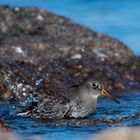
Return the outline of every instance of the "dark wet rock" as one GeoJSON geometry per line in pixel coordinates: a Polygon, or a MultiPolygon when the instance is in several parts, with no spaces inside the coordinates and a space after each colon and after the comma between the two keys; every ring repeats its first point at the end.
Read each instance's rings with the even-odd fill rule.
{"type": "MultiPolygon", "coordinates": [[[[10,132],[11,130],[11,128],[5,123],[3,119],[0,118],[0,131],[3,132],[10,132]]],[[[1,138],[1,137],[0,136],[0,138],[1,138]]]]}
{"type": "Polygon", "coordinates": [[[51,88],[61,88],[68,87],[75,84],[79,84],[84,79],[88,77],[92,77],[104,83],[110,92],[119,92],[127,89],[138,88],[140,83],[140,59],[136,57],[130,49],[125,45],[119,41],[103,34],[92,31],[87,28],[74,23],[70,20],[61,16],[55,15],[45,10],[36,8],[27,8],[0,6],[0,77],[0,101],[17,101],[26,99],[28,97],[32,97],[42,93],[51,88]]]}

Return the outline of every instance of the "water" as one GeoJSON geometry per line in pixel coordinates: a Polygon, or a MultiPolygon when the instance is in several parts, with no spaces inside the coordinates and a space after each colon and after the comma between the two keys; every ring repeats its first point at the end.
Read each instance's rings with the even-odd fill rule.
{"type": "Polygon", "coordinates": [[[63,15],[70,18],[76,22],[80,24],[84,25],[94,30],[101,32],[106,33],[122,41],[130,47],[135,53],[135,54],[140,55],[140,44],[139,40],[140,32],[140,28],[139,24],[140,20],[140,11],[139,9],[140,5],[140,1],[136,0],[119,0],[115,1],[111,0],[61,0],[61,2],[58,0],[33,0],[35,1],[29,0],[0,0],[0,4],[9,4],[15,6],[33,6],[47,8],[48,10],[60,15],[63,15]]]}
{"type": "Polygon", "coordinates": [[[8,124],[13,128],[14,133],[19,134],[25,137],[26,136],[36,135],[41,137],[45,139],[54,140],[78,140],[76,139],[82,140],[86,138],[89,138],[102,130],[106,128],[117,126],[127,126],[125,125],[131,126],[135,126],[140,125],[140,119],[138,118],[129,119],[122,121],[118,123],[104,123],[96,121],[94,122],[92,121],[96,118],[102,118],[100,117],[109,118],[115,118],[119,117],[126,116],[135,112],[139,111],[140,105],[140,95],[139,97],[140,92],[132,92],[130,93],[123,93],[116,95],[116,97],[121,103],[122,104],[117,104],[106,98],[100,98],[98,101],[97,110],[96,114],[91,116],[90,118],[79,120],[59,120],[53,121],[55,120],[49,121],[47,120],[26,118],[22,117],[18,117],[10,116],[8,112],[10,111],[8,110],[10,106],[6,104],[0,104],[0,116],[3,116],[8,124]]]}

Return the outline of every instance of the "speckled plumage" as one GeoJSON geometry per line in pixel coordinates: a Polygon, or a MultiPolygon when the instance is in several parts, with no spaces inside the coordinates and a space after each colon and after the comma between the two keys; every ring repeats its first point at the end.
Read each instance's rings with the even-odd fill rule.
{"type": "Polygon", "coordinates": [[[47,93],[43,93],[39,95],[36,101],[24,108],[17,111],[17,115],[21,115],[36,118],[45,118],[52,119],[71,118],[82,118],[87,116],[95,112],[96,108],[96,104],[98,96],[100,96],[101,87],[99,83],[96,81],[90,79],[85,81],[79,85],[74,87],[69,88],[60,90],[47,91],[47,93]]]}

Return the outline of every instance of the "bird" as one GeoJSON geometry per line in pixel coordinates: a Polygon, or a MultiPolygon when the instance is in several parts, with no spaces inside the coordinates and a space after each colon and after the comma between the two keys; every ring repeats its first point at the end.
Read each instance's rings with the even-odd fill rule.
{"type": "Polygon", "coordinates": [[[71,118],[75,119],[78,118],[84,118],[89,116],[94,113],[95,113],[96,109],[97,100],[99,96],[106,96],[113,100],[114,101],[119,104],[119,101],[112,96],[104,89],[103,85],[98,82],[97,80],[92,79],[88,79],[86,80],[85,80],[78,85],[69,87],[70,88],[66,88],[58,90],[47,90],[46,93],[39,94],[39,95],[36,100],[27,106],[23,108],[17,110],[16,115],[20,116],[24,116],[34,118],[56,119],[71,118]]]}

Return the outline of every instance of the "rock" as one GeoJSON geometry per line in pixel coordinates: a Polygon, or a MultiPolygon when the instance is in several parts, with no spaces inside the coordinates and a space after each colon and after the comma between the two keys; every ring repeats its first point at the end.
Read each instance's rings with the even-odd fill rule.
{"type": "Polygon", "coordinates": [[[70,20],[61,16],[57,16],[45,10],[34,8],[25,8],[17,7],[13,8],[6,6],[0,6],[0,27],[1,31],[0,38],[0,55],[3,59],[16,60],[24,61],[33,63],[44,64],[46,63],[48,59],[57,59],[61,57],[65,58],[69,58],[81,53],[81,49],[84,49],[85,56],[89,58],[95,58],[100,60],[98,61],[103,61],[107,60],[112,61],[109,63],[113,64],[117,62],[122,64],[127,63],[134,57],[135,57],[132,51],[125,45],[119,41],[108,36],[104,34],[99,33],[92,31],[87,28],[74,23],[70,20]]]}
{"type": "Polygon", "coordinates": [[[92,77],[104,83],[110,92],[120,92],[128,89],[139,88],[140,80],[140,58],[134,55],[132,51],[125,45],[119,41],[104,34],[98,33],[87,28],[74,23],[71,20],[61,16],[57,16],[45,10],[37,8],[27,8],[3,6],[0,6],[0,70],[0,92],[1,90],[0,99],[2,101],[16,101],[23,100],[27,98],[46,91],[49,88],[62,88],[77,84],[87,77],[92,77]]]}
{"type": "Polygon", "coordinates": [[[116,128],[111,128],[106,130],[101,133],[100,133],[94,137],[89,140],[139,140],[140,138],[140,132],[139,134],[140,129],[136,127],[132,128],[126,127],[120,127],[116,128]]]}
{"type": "MultiPolygon", "coordinates": [[[[0,131],[3,132],[10,132],[11,130],[11,128],[5,123],[3,119],[0,118],[0,131]]],[[[1,138],[1,137],[0,136],[0,138],[1,138]]]]}

